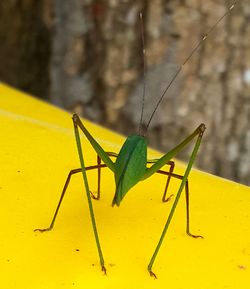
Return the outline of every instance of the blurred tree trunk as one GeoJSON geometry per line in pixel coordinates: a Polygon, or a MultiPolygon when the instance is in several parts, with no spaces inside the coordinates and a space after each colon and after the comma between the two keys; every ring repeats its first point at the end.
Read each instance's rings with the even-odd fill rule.
{"type": "MultiPolygon", "coordinates": [[[[52,61],[52,97],[59,103],[89,118],[126,134],[137,132],[140,118],[143,70],[141,40],[138,12],[143,11],[147,53],[146,57],[148,70],[147,75],[146,103],[143,122],[145,126],[159,97],[175,72],[201,38],[219,18],[223,15],[230,5],[229,1],[165,1],[161,0],[141,1],[70,1],[70,9],[68,2],[56,0],[54,48],[53,58],[59,61],[52,61]]],[[[202,122],[206,123],[207,129],[196,165],[203,169],[216,174],[249,184],[250,164],[249,91],[250,49],[249,36],[249,5],[247,1],[240,1],[234,11],[221,22],[214,32],[184,68],[164,99],[149,128],[148,135],[150,144],[166,152],[185,137],[202,122]]],[[[185,150],[180,156],[187,160],[190,150],[185,150]]]]}
{"type": "Polygon", "coordinates": [[[138,1],[125,1],[121,3],[118,1],[94,1],[74,0],[68,1],[54,0],[54,15],[55,13],[53,36],[53,47],[51,73],[52,77],[51,86],[51,94],[53,102],[66,107],[88,117],[93,120],[112,125],[116,122],[121,113],[121,110],[128,100],[129,94],[127,84],[134,85],[139,77],[139,65],[141,62],[140,56],[138,62],[138,36],[138,11],[142,8],[138,1]]]}
{"type": "MultiPolygon", "coordinates": [[[[90,119],[117,130],[126,134],[137,133],[142,105],[143,76],[143,65],[140,28],[138,14],[142,10],[145,34],[147,71],[146,98],[143,125],[145,127],[160,96],[178,68],[201,38],[229,8],[233,1],[211,0],[207,1],[197,0],[176,1],[170,0],[139,0],[135,1],[101,0],[62,0],[44,1],[18,0],[16,1],[2,1],[0,8],[0,58],[1,62],[0,77],[6,81],[36,95],[46,95],[50,79],[50,97],[53,103],[77,112],[90,119]],[[50,21],[50,8],[53,12],[52,27],[50,21]]],[[[191,132],[203,121],[207,127],[196,165],[202,169],[250,185],[250,39],[250,13],[249,0],[242,0],[237,2],[236,8],[221,22],[184,68],[168,92],[154,117],[147,133],[151,145],[166,152],[179,142],[191,132]]],[[[187,161],[190,150],[185,150],[180,156],[187,161]]]]}
{"type": "Polygon", "coordinates": [[[49,22],[49,9],[48,1],[36,0],[27,0],[5,1],[0,0],[0,5],[0,80],[34,95],[44,98],[48,98],[49,87],[50,33],[48,28],[49,22]]]}

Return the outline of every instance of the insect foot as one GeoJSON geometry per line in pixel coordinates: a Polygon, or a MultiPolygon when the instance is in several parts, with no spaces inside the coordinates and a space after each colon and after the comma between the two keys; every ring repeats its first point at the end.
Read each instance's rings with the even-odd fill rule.
{"type": "Polygon", "coordinates": [[[101,199],[100,198],[100,197],[95,195],[92,191],[89,191],[92,198],[92,199],[97,200],[101,199]]]}
{"type": "Polygon", "coordinates": [[[102,270],[104,273],[104,275],[107,275],[107,271],[104,265],[102,265],[102,270]]]}
{"type": "Polygon", "coordinates": [[[35,232],[42,232],[40,233],[47,231],[49,231],[53,228],[49,227],[48,228],[40,229],[39,228],[37,229],[32,230],[35,232]]]}
{"type": "Polygon", "coordinates": [[[155,279],[157,279],[157,277],[155,273],[153,271],[149,270],[149,272],[150,276],[154,278],[155,279]]]}
{"type": "Polygon", "coordinates": [[[193,238],[199,238],[204,239],[204,237],[200,235],[194,235],[188,232],[187,235],[188,235],[193,238]]]}
{"type": "Polygon", "coordinates": [[[174,194],[172,194],[167,198],[165,199],[163,196],[162,201],[163,202],[169,202],[172,198],[173,196],[174,198],[174,194]]]}

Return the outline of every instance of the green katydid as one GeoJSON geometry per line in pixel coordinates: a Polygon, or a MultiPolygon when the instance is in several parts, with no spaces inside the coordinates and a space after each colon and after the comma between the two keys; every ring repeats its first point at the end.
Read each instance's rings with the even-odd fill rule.
{"type": "MultiPolygon", "coordinates": [[[[186,214],[187,218],[186,229],[187,234],[195,238],[202,238],[202,236],[197,236],[190,233],[189,226],[189,200],[188,177],[199,149],[203,134],[205,130],[205,125],[201,124],[186,138],[182,142],[165,154],[159,159],[151,160],[147,160],[147,142],[146,137],[142,134],[141,129],[143,114],[143,109],[142,107],[140,126],[138,135],[132,135],[127,138],[118,154],[113,152],[106,152],[92,136],[80,119],[76,113],[72,116],[77,147],[81,168],[71,170],[67,178],[58,204],[50,226],[47,228],[34,230],[42,232],[52,230],[60,207],[72,175],[81,172],[83,177],[83,182],[85,187],[92,224],[102,271],[106,274],[105,264],[97,229],[92,202],[91,198],[100,199],[100,191],[101,169],[107,167],[114,173],[116,188],[114,197],[112,202],[112,206],[119,206],[127,192],[139,182],[144,180],[156,173],[167,175],[167,179],[163,196],[162,201],[165,202],[169,200],[166,196],[167,191],[171,177],[180,179],[181,183],[178,190],[172,207],[167,219],[159,240],[147,268],[150,275],[156,278],[156,274],[152,271],[152,267],[170,224],[183,189],[185,188],[186,198],[186,214]],[[174,163],[172,160],[181,150],[195,138],[196,140],[187,166],[183,176],[174,173],[174,163]],[[81,143],[79,129],[81,130],[97,154],[97,165],[89,166],[86,168],[81,143]],[[90,190],[86,170],[98,169],[98,185],[97,196],[94,196],[90,190]],[[161,170],[166,165],[170,166],[169,171],[161,170]],[[152,164],[149,168],[146,164],[152,164]]],[[[234,7],[236,2],[229,7],[229,9],[212,27],[202,39],[195,47],[177,71],[161,96],[147,123],[146,130],[147,130],[154,115],[169,88],[184,66],[194,53],[202,44],[206,40],[208,35],[217,25],[234,7]]],[[[143,54],[143,58],[145,53],[144,44],[143,32],[142,30],[143,54]]],[[[144,90],[145,92],[145,67],[144,69],[144,90]]],[[[142,103],[144,103],[144,92],[143,95],[143,99],[142,103]]]]}

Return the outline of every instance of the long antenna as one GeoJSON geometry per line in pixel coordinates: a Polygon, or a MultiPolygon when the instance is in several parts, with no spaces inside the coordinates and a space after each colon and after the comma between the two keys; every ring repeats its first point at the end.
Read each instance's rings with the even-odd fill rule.
{"type": "Polygon", "coordinates": [[[145,52],[146,54],[145,47],[145,40],[144,36],[143,21],[142,13],[141,11],[139,15],[140,19],[140,24],[141,34],[142,48],[143,66],[143,88],[142,101],[141,118],[140,116],[139,129],[138,134],[141,135],[142,135],[142,125],[144,110],[145,100],[146,82],[146,61],[145,52]]]}
{"type": "Polygon", "coordinates": [[[166,88],[162,94],[155,108],[152,113],[148,122],[146,126],[146,131],[147,131],[150,124],[154,115],[163,99],[167,92],[170,87],[177,77],[181,71],[183,67],[190,59],[193,55],[204,43],[208,36],[223,19],[224,18],[228,15],[235,6],[237,2],[236,0],[229,8],[226,13],[217,20],[217,21],[208,31],[202,38],[194,48],[189,55],[185,60],[180,66],[174,75],[166,88]]]}

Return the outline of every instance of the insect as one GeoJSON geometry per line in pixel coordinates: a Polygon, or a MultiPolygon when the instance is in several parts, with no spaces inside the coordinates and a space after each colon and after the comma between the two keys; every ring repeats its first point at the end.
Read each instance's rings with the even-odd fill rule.
{"type": "MultiPolygon", "coordinates": [[[[84,125],[78,115],[74,114],[72,118],[73,122],[76,142],[81,168],[71,170],[68,175],[58,204],[51,223],[49,227],[44,229],[36,229],[35,231],[45,232],[51,230],[53,227],[59,210],[72,175],[78,173],[82,173],[84,186],[86,191],[91,220],[102,271],[106,274],[105,264],[100,242],[92,203],[92,199],[100,199],[101,168],[108,167],[114,174],[116,188],[112,203],[112,206],[119,206],[125,196],[131,188],[141,181],[147,179],[155,173],[159,173],[167,176],[165,188],[162,200],[164,202],[168,201],[170,197],[166,197],[169,184],[171,178],[176,178],[181,180],[181,182],[171,209],[160,237],[147,268],[150,275],[156,278],[156,274],[153,272],[152,268],[163,241],[172,219],[183,189],[185,189],[186,197],[186,215],[187,219],[186,228],[186,233],[190,236],[196,238],[202,238],[202,236],[191,234],[189,226],[189,200],[188,177],[198,152],[205,129],[205,125],[201,124],[187,137],[175,147],[158,159],[152,160],[147,160],[147,140],[145,136],[142,132],[143,106],[142,104],[141,118],[138,134],[128,136],[121,148],[119,153],[110,152],[106,152],[94,138],[84,125]],[[185,146],[196,139],[190,158],[183,176],[174,173],[174,168],[175,164],[172,160],[185,146]],[[80,139],[80,130],[90,143],[97,154],[97,164],[92,166],[85,166],[84,156],[80,139]],[[94,169],[98,170],[98,188],[96,197],[90,190],[86,171],[94,169]],[[163,169],[165,165],[169,165],[169,170],[163,169]]],[[[177,71],[161,96],[147,123],[146,130],[147,130],[156,111],[169,88],[180,72],[183,67],[188,61],[194,53],[202,44],[206,40],[208,35],[216,26],[235,6],[236,2],[233,3],[227,11],[214,25],[195,47],[177,71]]],[[[143,25],[142,27],[143,57],[145,53],[143,31],[143,25]]],[[[145,67],[144,69],[144,90],[145,92],[145,67]]],[[[144,104],[144,92],[142,103],[144,104]]]]}

